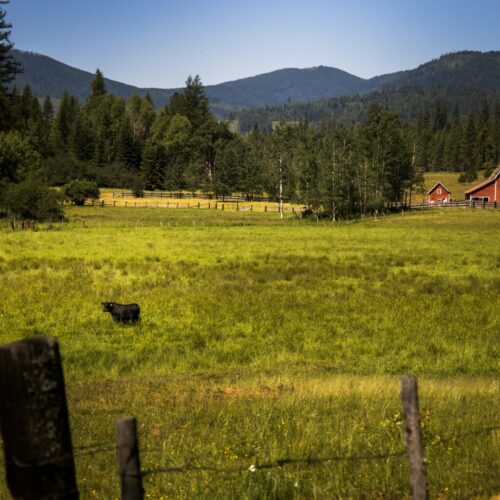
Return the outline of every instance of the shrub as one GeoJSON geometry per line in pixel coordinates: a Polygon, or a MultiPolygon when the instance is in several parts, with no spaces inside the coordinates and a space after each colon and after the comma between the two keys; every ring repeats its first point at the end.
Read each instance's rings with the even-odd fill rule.
{"type": "Polygon", "coordinates": [[[96,183],[91,181],[81,180],[77,180],[69,183],[63,186],[64,198],[72,202],[76,205],[83,205],[86,199],[98,199],[100,196],[100,192],[98,187],[96,183]]]}
{"type": "Polygon", "coordinates": [[[4,189],[3,196],[3,204],[10,214],[25,219],[31,219],[41,221],[61,217],[63,213],[60,194],[41,182],[33,179],[30,179],[17,184],[10,184],[4,189]]]}

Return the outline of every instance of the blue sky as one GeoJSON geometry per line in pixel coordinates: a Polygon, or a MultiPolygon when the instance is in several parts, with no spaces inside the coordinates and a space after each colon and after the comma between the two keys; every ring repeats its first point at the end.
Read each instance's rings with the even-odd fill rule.
{"type": "Polygon", "coordinates": [[[334,66],[364,78],[414,67],[444,53],[459,50],[500,50],[500,0],[309,0],[305,1],[287,0],[183,0],[13,0],[4,7],[13,26],[11,38],[17,48],[42,53],[76,67],[93,72],[99,67],[106,77],[138,86],[167,88],[182,86],[189,74],[199,74],[204,84],[213,84],[288,67],[334,66]]]}

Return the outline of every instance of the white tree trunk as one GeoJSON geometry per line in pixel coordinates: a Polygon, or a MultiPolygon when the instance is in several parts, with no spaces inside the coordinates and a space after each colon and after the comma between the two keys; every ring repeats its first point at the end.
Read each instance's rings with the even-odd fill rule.
{"type": "Polygon", "coordinates": [[[279,206],[280,218],[282,221],[284,217],[283,200],[283,180],[282,161],[282,157],[280,154],[279,161],[279,206]]]}

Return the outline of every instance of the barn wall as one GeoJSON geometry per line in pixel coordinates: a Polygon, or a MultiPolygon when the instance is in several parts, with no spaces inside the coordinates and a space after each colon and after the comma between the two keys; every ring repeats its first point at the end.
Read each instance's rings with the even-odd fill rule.
{"type": "Polygon", "coordinates": [[[441,200],[444,199],[448,202],[450,201],[450,194],[446,189],[441,186],[437,186],[428,196],[428,203],[441,203],[441,200]],[[438,194],[438,190],[440,187],[442,191],[441,194],[438,194]]]}
{"type": "Polygon", "coordinates": [[[471,199],[477,197],[489,197],[490,202],[496,201],[500,201],[500,177],[495,181],[484,187],[474,192],[467,195],[469,197],[466,199],[471,199]]]}

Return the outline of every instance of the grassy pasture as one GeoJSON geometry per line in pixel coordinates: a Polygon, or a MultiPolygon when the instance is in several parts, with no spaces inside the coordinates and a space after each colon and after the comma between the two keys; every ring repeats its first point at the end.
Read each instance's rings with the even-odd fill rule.
{"type": "Polygon", "coordinates": [[[414,194],[413,199],[418,203],[423,202],[427,202],[427,192],[438,182],[442,182],[447,189],[451,191],[451,200],[456,201],[465,200],[465,191],[477,184],[485,180],[483,173],[483,171],[478,171],[478,179],[472,182],[460,183],[458,180],[461,174],[456,172],[444,172],[426,172],[424,175],[424,182],[423,191],[418,193],[414,194]]]}
{"type": "MultiPolygon", "coordinates": [[[[440,181],[451,191],[452,200],[463,200],[465,197],[464,193],[471,187],[484,180],[483,172],[479,171],[477,180],[472,182],[460,184],[458,180],[460,173],[443,171],[445,172],[426,172],[424,175],[424,182],[422,190],[418,192],[414,192],[412,198],[414,203],[427,202],[427,193],[436,183],[440,181]]],[[[165,205],[168,201],[173,208],[178,201],[179,206],[183,207],[189,202],[193,207],[199,202],[203,208],[206,208],[208,201],[204,199],[185,199],[181,198],[169,199],[157,197],[139,198],[113,198],[113,192],[121,190],[107,188],[102,188],[100,200],[110,203],[115,202],[117,206],[123,206],[126,200],[128,207],[136,202],[138,207],[147,202],[152,205],[156,204],[165,205]]],[[[255,212],[264,212],[266,205],[270,211],[278,211],[278,204],[270,202],[238,202],[239,209],[243,211],[249,211],[251,206],[255,212]]],[[[236,210],[236,202],[224,202],[225,209],[229,211],[236,210]]],[[[297,204],[284,203],[285,210],[290,210],[293,206],[298,211],[302,206],[297,204]]],[[[212,200],[210,205],[213,207],[216,201],[212,200]]],[[[222,202],[218,202],[220,210],[222,202]]]]}
{"type": "MultiPolygon", "coordinates": [[[[146,476],[145,487],[151,498],[330,498],[334,497],[401,498],[407,494],[407,467],[402,447],[398,378],[401,373],[416,373],[421,379],[421,404],[432,496],[487,498],[500,492],[499,430],[484,430],[499,425],[500,213],[451,209],[342,224],[304,222],[289,215],[283,225],[275,214],[187,210],[69,208],[70,223],[36,232],[12,232],[0,224],[0,344],[39,334],[57,335],[61,343],[82,498],[117,498],[118,490],[113,444],[114,419],[129,413],[139,417],[144,470],[167,466],[237,468],[284,458],[397,455],[387,458],[290,464],[254,472],[190,471],[146,476]],[[100,311],[100,301],[140,302],[143,313],[141,325],[121,327],[100,311]],[[78,451],[80,447],[95,444],[107,446],[96,453],[78,451]]],[[[7,493],[0,475],[0,499],[7,493]]]]}
{"type": "MultiPolygon", "coordinates": [[[[117,207],[124,207],[127,201],[127,207],[133,207],[135,203],[139,207],[143,207],[146,203],[153,207],[157,204],[161,207],[165,208],[168,202],[170,208],[176,208],[177,202],[180,208],[195,208],[199,202],[201,208],[208,209],[208,202],[213,210],[217,202],[218,210],[222,210],[222,205],[224,205],[224,209],[228,211],[246,211],[265,212],[266,208],[270,212],[275,212],[279,210],[279,204],[276,202],[261,202],[257,201],[247,202],[238,202],[210,200],[202,198],[161,198],[160,196],[139,198],[135,197],[113,197],[113,192],[120,192],[120,190],[108,188],[101,188],[100,200],[108,204],[116,204],[117,207]]],[[[284,211],[291,211],[294,207],[298,212],[303,206],[299,204],[284,203],[284,211]]]]}

